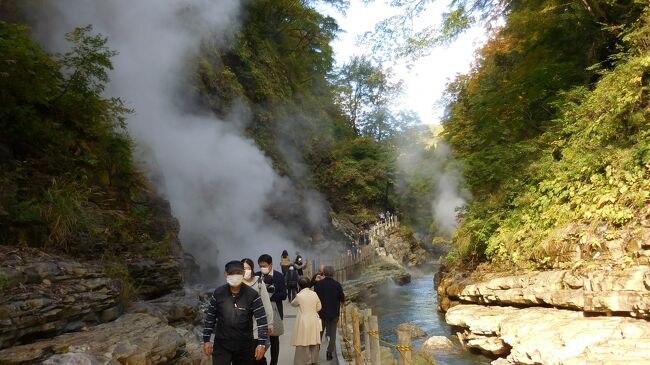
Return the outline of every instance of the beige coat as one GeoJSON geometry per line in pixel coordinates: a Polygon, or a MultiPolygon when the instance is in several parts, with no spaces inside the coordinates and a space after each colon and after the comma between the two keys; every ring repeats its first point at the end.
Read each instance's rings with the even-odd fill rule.
{"type": "Polygon", "coordinates": [[[316,345],[321,343],[320,333],[322,329],[322,324],[317,312],[321,309],[321,303],[316,293],[308,287],[299,292],[291,303],[291,306],[298,307],[296,320],[291,341],[291,346],[303,346],[316,345]]]}

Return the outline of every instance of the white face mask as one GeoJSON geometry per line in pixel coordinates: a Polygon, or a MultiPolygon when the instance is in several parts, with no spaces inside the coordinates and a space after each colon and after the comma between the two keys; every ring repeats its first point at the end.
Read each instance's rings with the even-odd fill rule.
{"type": "Polygon", "coordinates": [[[240,286],[243,280],[243,275],[239,274],[235,274],[237,275],[228,275],[226,278],[227,283],[232,287],[235,287],[240,286]]]}
{"type": "Polygon", "coordinates": [[[261,268],[261,272],[264,276],[265,275],[269,274],[270,270],[268,267],[263,267],[261,268]]]}
{"type": "Polygon", "coordinates": [[[244,276],[242,277],[247,280],[251,278],[252,274],[252,270],[245,270],[244,276]]]}

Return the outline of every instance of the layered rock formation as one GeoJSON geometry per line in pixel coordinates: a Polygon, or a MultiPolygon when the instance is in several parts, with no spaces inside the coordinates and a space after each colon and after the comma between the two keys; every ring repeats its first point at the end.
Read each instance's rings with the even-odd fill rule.
{"type": "Polygon", "coordinates": [[[502,358],[493,364],[650,364],[650,266],[639,265],[626,268],[618,268],[606,266],[588,271],[557,270],[516,275],[449,273],[445,273],[436,277],[440,309],[447,311],[446,319],[449,324],[460,328],[459,338],[469,348],[502,358]]]}
{"type": "Polygon", "coordinates": [[[465,286],[457,296],[460,301],[473,303],[523,306],[549,306],[577,310],[591,313],[616,314],[642,318],[650,318],[650,266],[636,266],[620,270],[603,269],[584,272],[575,272],[566,270],[539,272],[522,275],[498,277],[465,286]]]}
{"type": "Polygon", "coordinates": [[[583,312],[538,307],[524,308],[472,305],[459,305],[450,309],[446,314],[448,324],[466,329],[459,336],[467,347],[492,355],[506,357],[495,364],[591,364],[595,365],[616,364],[650,364],[650,322],[643,320],[626,317],[586,317],[583,312]]]}
{"type": "Polygon", "coordinates": [[[348,280],[342,283],[346,298],[346,302],[361,302],[364,296],[375,294],[381,285],[389,283],[394,283],[398,285],[403,285],[411,281],[411,276],[404,268],[399,265],[378,259],[376,263],[372,264],[365,268],[360,278],[353,280],[348,280]]]}
{"type": "Polygon", "coordinates": [[[4,281],[0,305],[0,349],[32,340],[55,335],[64,332],[77,330],[89,325],[114,320],[120,313],[119,304],[120,282],[107,277],[102,267],[97,264],[87,263],[83,264],[69,258],[49,254],[33,249],[20,249],[8,246],[0,246],[0,271],[4,281]]]}
{"type": "Polygon", "coordinates": [[[8,365],[17,365],[38,363],[49,364],[117,364],[144,365],[167,364],[199,364],[203,358],[195,336],[190,331],[170,326],[157,317],[146,314],[133,313],[127,314],[112,322],[99,325],[85,331],[62,335],[52,339],[14,347],[0,351],[0,363],[8,365]]]}

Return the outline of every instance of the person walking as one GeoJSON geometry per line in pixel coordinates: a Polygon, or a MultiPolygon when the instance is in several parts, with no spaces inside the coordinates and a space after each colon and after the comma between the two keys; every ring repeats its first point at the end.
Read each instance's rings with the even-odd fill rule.
{"type": "Polygon", "coordinates": [[[259,360],[265,355],[268,323],[261,297],[255,290],[246,285],[243,285],[244,267],[240,261],[230,261],[225,266],[226,284],[215,289],[205,312],[206,316],[203,331],[203,350],[206,355],[211,356],[213,365],[254,365],[254,360],[259,360]],[[254,339],[253,328],[253,317],[257,324],[257,340],[254,339]],[[211,338],[214,333],[214,345],[211,341],[211,338]]]}
{"type": "Polygon", "coordinates": [[[284,317],[282,303],[287,297],[287,291],[284,277],[282,273],[273,269],[272,257],[267,254],[263,254],[258,259],[258,264],[261,270],[256,274],[261,276],[267,287],[268,292],[271,294],[270,300],[275,307],[274,312],[274,331],[270,337],[270,344],[271,356],[270,365],[277,365],[279,354],[279,346],[280,326],[284,317]]]}
{"type": "Polygon", "coordinates": [[[319,363],[319,356],[321,339],[322,323],[318,314],[322,307],[319,297],[310,287],[310,280],[306,277],[301,277],[298,282],[300,291],[295,298],[290,304],[294,307],[298,307],[296,320],[291,341],[291,345],[296,347],[294,358],[294,365],[310,365],[319,363]]]}
{"type": "Polygon", "coordinates": [[[295,297],[298,291],[298,286],[299,276],[292,263],[289,268],[285,277],[286,281],[287,288],[288,294],[288,301],[291,302],[295,297]]]}
{"type": "Polygon", "coordinates": [[[327,360],[332,360],[335,349],[336,336],[337,325],[342,304],[344,303],[345,297],[341,284],[333,278],[334,270],[332,266],[325,266],[322,278],[315,283],[314,290],[317,294],[322,304],[322,309],[318,312],[322,322],[322,327],[321,338],[324,331],[329,338],[326,356],[327,360]]]}
{"type": "Polygon", "coordinates": [[[280,262],[282,274],[285,275],[286,275],[290,264],[291,264],[291,260],[288,254],[287,250],[283,250],[281,257],[281,262],[280,262]]]}
{"type": "MultiPolygon", "coordinates": [[[[245,258],[241,260],[244,267],[244,276],[243,283],[256,290],[261,297],[267,319],[268,329],[269,334],[273,334],[273,329],[274,313],[269,294],[265,284],[260,276],[254,275],[254,262],[249,258],[245,258]]],[[[262,357],[261,359],[255,361],[255,365],[266,365],[266,358],[262,357]]],[[[257,323],[254,321],[253,333],[255,338],[257,339],[257,323]]]]}
{"type": "Polygon", "coordinates": [[[304,276],[304,274],[303,270],[305,267],[305,263],[304,263],[302,258],[301,255],[297,255],[295,260],[294,262],[294,266],[297,271],[297,272],[300,277],[304,276]]]}

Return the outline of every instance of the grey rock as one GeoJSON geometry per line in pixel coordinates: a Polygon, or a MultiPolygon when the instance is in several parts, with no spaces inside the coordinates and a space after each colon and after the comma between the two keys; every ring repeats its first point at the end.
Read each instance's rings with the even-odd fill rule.
{"type": "Polygon", "coordinates": [[[145,314],[126,314],[115,321],[99,325],[91,328],[86,331],[61,335],[51,339],[14,347],[0,351],[0,363],[8,365],[43,362],[49,364],[59,364],[70,363],[64,361],[77,361],[71,363],[86,364],[118,364],[149,365],[173,363],[186,355],[186,344],[189,340],[198,343],[200,339],[190,333],[182,335],[174,328],[168,325],[159,319],[145,314]]]}
{"type": "Polygon", "coordinates": [[[406,331],[410,333],[412,339],[424,337],[428,334],[417,325],[413,323],[400,323],[396,328],[396,330],[406,331]]]}
{"type": "Polygon", "coordinates": [[[626,317],[586,317],[582,312],[549,308],[523,308],[471,305],[457,305],[446,312],[447,323],[454,326],[466,328],[465,345],[501,357],[507,355],[506,360],[513,364],[617,364],[625,362],[629,364],[650,364],[650,322],[626,317]]]}

